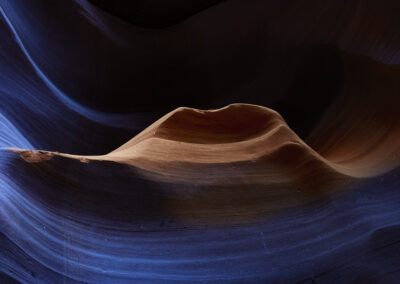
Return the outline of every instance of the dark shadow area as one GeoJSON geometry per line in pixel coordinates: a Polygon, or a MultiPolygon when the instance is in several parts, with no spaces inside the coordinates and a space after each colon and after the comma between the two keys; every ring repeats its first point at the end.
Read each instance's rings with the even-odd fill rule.
{"type": "Polygon", "coordinates": [[[282,115],[289,125],[301,138],[305,139],[314,128],[333,100],[339,93],[342,87],[344,76],[344,69],[341,54],[338,48],[331,46],[321,46],[306,49],[294,76],[294,80],[284,98],[272,107],[282,115]]]}
{"type": "Polygon", "coordinates": [[[179,22],[216,4],[224,0],[193,0],[189,1],[185,0],[172,0],[168,1],[158,0],[136,0],[132,1],[118,0],[88,0],[93,4],[115,16],[142,28],[164,28],[179,22]]]}

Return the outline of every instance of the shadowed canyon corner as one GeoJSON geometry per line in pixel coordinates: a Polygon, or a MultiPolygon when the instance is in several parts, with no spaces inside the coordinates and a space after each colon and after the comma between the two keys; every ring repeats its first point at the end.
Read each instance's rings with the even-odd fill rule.
{"type": "Polygon", "coordinates": [[[160,0],[127,1],[91,0],[0,0],[0,283],[400,283],[400,64],[398,3],[394,1],[322,1],[160,0]]]}

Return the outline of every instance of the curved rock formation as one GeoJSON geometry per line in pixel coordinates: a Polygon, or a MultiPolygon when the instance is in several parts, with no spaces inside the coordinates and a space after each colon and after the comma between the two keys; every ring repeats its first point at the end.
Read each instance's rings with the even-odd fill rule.
{"type": "Polygon", "coordinates": [[[0,283],[49,283],[399,283],[399,262],[400,210],[399,176],[400,150],[398,15],[395,1],[252,1],[230,0],[166,1],[0,0],[0,283]]]}

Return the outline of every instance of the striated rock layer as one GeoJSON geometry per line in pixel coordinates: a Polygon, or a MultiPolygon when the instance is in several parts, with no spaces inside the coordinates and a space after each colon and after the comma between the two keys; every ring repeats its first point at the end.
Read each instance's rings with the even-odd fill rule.
{"type": "MultiPolygon", "coordinates": [[[[385,254],[398,234],[396,229],[400,216],[395,208],[397,200],[392,193],[396,190],[397,172],[377,179],[369,169],[360,172],[358,160],[339,162],[326,159],[303,142],[288,126],[278,113],[265,107],[243,104],[233,104],[221,109],[205,111],[188,108],[180,108],[164,116],[125,144],[108,154],[100,156],[84,156],[45,151],[9,148],[7,172],[19,172],[17,191],[10,187],[10,196],[18,196],[18,204],[4,198],[6,216],[14,216],[6,221],[5,240],[13,240],[22,251],[15,259],[34,258],[32,273],[41,281],[56,281],[62,277],[86,282],[179,281],[234,282],[249,281],[253,282],[276,281],[291,282],[310,277],[330,280],[341,272],[343,279],[362,281],[375,278],[379,271],[393,269],[398,263],[394,253],[390,266],[376,261],[376,254],[385,254]],[[325,275],[309,276],[309,262],[318,271],[353,251],[355,264],[344,266],[325,275]],[[376,231],[368,224],[372,221],[385,229],[376,231]],[[377,211],[368,219],[364,219],[370,207],[377,211]],[[360,255],[372,261],[367,263],[359,260],[360,255]],[[25,257],[23,251],[30,253],[25,257]]],[[[361,160],[381,156],[369,151],[361,160]]],[[[387,152],[399,149],[387,148],[387,152]]]]}

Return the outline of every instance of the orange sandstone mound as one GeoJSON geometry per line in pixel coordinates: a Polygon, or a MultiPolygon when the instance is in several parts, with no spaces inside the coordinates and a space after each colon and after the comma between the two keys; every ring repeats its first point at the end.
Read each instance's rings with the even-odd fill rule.
{"type": "MultiPolygon", "coordinates": [[[[268,108],[249,104],[232,104],[223,108],[214,110],[203,110],[181,107],[161,118],[135,137],[117,149],[105,155],[95,156],[84,156],[45,151],[14,149],[9,150],[19,153],[24,160],[30,163],[38,163],[44,167],[55,157],[78,160],[83,163],[107,161],[131,166],[132,175],[152,181],[161,193],[151,197],[155,204],[159,204],[167,214],[185,222],[230,223],[243,222],[267,215],[279,209],[289,208],[330,197],[350,187],[361,177],[371,177],[378,174],[381,168],[385,168],[382,159],[374,158],[382,156],[382,147],[376,147],[378,154],[368,151],[358,157],[363,161],[370,161],[362,168],[358,159],[335,159],[328,155],[324,157],[310,147],[292,131],[281,116],[276,112],[268,108]]],[[[393,153],[399,150],[395,140],[385,151],[393,153]]],[[[337,153],[345,153],[342,144],[337,144],[337,153]]],[[[392,136],[380,138],[383,142],[399,132],[391,131],[392,136]]],[[[133,190],[142,190],[133,184],[133,190]]],[[[380,137],[370,136],[375,140],[380,137]]],[[[359,144],[360,153],[363,147],[359,144]]]]}
{"type": "Polygon", "coordinates": [[[306,174],[312,174],[316,176],[336,174],[346,177],[346,172],[340,172],[335,164],[329,162],[308,146],[292,131],[281,116],[276,112],[268,108],[249,104],[232,104],[226,107],[215,110],[200,110],[182,107],[177,109],[161,118],[135,137],[117,149],[105,155],[97,156],[84,156],[45,151],[35,151],[11,149],[20,153],[22,158],[29,162],[41,162],[49,159],[54,155],[75,159],[85,162],[92,160],[112,161],[130,165],[147,171],[156,174],[158,178],[175,182],[195,182],[201,184],[224,184],[249,183],[256,184],[285,182],[288,178],[305,181],[310,177],[306,174]]]}
{"type": "MultiPolygon", "coordinates": [[[[83,156],[43,151],[11,150],[19,153],[27,162],[45,164],[51,162],[50,158],[75,159],[91,165],[90,161],[108,161],[129,165],[132,169],[132,175],[138,175],[153,182],[161,191],[160,195],[152,196],[168,215],[185,222],[230,223],[247,221],[267,215],[279,209],[296,206],[328,196],[337,191],[342,190],[353,181],[353,178],[325,159],[303,142],[289,127],[281,116],[273,110],[260,106],[245,104],[233,104],[220,109],[203,111],[189,108],[179,108],[161,118],[135,137],[114,151],[102,156],[83,156]]],[[[143,190],[134,186],[135,190],[143,190]]]]}

